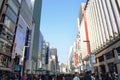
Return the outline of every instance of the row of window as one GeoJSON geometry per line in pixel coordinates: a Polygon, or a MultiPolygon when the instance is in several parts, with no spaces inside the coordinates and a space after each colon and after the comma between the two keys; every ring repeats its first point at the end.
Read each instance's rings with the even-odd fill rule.
{"type": "MultiPolygon", "coordinates": [[[[115,55],[113,51],[111,51],[105,54],[106,60],[110,59],[115,57],[115,55]]],[[[105,61],[104,60],[104,55],[103,55],[98,58],[99,62],[105,61]]]]}
{"type": "MultiPolygon", "coordinates": [[[[106,60],[116,57],[115,56],[114,50],[112,50],[106,53],[105,54],[105,55],[103,55],[98,58],[99,62],[105,61],[104,60],[104,56],[105,56],[106,60]]],[[[120,53],[120,47],[116,48],[117,52],[118,53],[120,53]]]]}
{"type": "MultiPolygon", "coordinates": [[[[117,72],[117,68],[116,64],[112,63],[108,63],[107,65],[110,73],[117,72]]],[[[104,73],[106,72],[106,70],[105,65],[100,65],[100,71],[104,73]]],[[[98,71],[98,67],[96,67],[96,71],[98,71]]]]}
{"type": "MultiPolygon", "coordinates": [[[[2,23],[0,23],[0,52],[3,53],[10,55],[12,54],[10,54],[12,50],[12,46],[15,30],[17,18],[19,7],[19,5],[16,1],[12,0],[7,0],[7,3],[4,5],[5,9],[3,12],[2,17],[1,19],[2,23]]],[[[2,4],[1,2],[0,5],[2,4]]]]}
{"type": "Polygon", "coordinates": [[[5,39],[11,43],[13,42],[13,38],[14,36],[8,29],[7,31],[7,27],[6,29],[3,25],[0,25],[0,37],[4,38],[5,39]]]}

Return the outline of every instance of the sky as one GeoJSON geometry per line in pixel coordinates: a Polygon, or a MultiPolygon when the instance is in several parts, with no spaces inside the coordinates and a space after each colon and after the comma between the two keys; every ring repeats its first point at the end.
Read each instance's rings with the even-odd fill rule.
{"type": "Polygon", "coordinates": [[[44,40],[50,43],[50,47],[57,48],[58,59],[60,63],[66,63],[67,61],[67,55],[69,51],[70,47],[71,46],[72,46],[76,39],[77,31],[77,20],[79,12],[80,7],[80,3],[83,2],[87,1],[85,0],[42,0],[42,5],[41,22],[40,29],[44,37],[44,40]]]}

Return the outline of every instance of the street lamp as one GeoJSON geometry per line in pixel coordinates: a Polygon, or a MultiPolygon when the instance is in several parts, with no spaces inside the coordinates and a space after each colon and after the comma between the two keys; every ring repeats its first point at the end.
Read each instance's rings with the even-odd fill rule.
{"type": "Polygon", "coordinates": [[[89,39],[88,41],[84,41],[82,42],[87,42],[88,43],[89,53],[89,59],[91,68],[91,72],[93,70],[92,57],[90,44],[90,43],[89,39]]]}

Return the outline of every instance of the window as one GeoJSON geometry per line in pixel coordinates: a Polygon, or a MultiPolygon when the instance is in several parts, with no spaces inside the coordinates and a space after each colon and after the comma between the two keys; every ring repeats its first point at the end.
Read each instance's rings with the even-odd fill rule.
{"type": "Polygon", "coordinates": [[[107,72],[106,71],[105,65],[100,65],[100,71],[103,73],[107,72]]]}
{"type": "Polygon", "coordinates": [[[14,0],[8,0],[8,3],[12,9],[13,9],[16,14],[18,14],[18,6],[12,1],[14,0]]]}
{"type": "Polygon", "coordinates": [[[11,42],[12,44],[13,40],[13,34],[9,31],[8,30],[8,29],[0,25],[0,36],[5,39],[11,42]]]}
{"type": "Polygon", "coordinates": [[[8,63],[10,60],[10,58],[4,55],[0,54],[0,66],[4,67],[8,67],[8,63]]]}
{"type": "Polygon", "coordinates": [[[100,62],[104,61],[104,55],[101,56],[97,59],[99,59],[99,63],[100,62]]]}
{"type": "Polygon", "coordinates": [[[16,23],[17,17],[12,11],[12,10],[8,7],[6,12],[9,17],[16,23]]]}
{"type": "Polygon", "coordinates": [[[6,44],[6,52],[11,52],[12,46],[8,44],[6,44]]]}
{"type": "Polygon", "coordinates": [[[11,50],[12,48],[11,44],[8,43],[3,40],[0,39],[0,52],[6,54],[10,55],[11,54],[11,50]]]}
{"type": "Polygon", "coordinates": [[[108,68],[110,73],[117,72],[117,68],[116,64],[112,63],[108,63],[108,68]]]}
{"type": "Polygon", "coordinates": [[[120,52],[120,47],[117,47],[116,49],[119,54],[120,52]]]}
{"type": "Polygon", "coordinates": [[[5,15],[4,23],[10,30],[10,31],[14,33],[15,29],[15,24],[6,16],[5,15]]]}
{"type": "Polygon", "coordinates": [[[6,33],[7,37],[7,40],[10,40],[8,41],[13,42],[13,35],[9,32],[6,33]]]}
{"type": "Polygon", "coordinates": [[[0,35],[0,36],[4,37],[5,39],[6,37],[5,27],[4,29],[3,26],[0,26],[0,32],[1,30],[0,35]]]}
{"type": "Polygon", "coordinates": [[[115,57],[114,52],[114,50],[110,51],[109,52],[105,54],[106,58],[106,59],[110,59],[115,57]]]}

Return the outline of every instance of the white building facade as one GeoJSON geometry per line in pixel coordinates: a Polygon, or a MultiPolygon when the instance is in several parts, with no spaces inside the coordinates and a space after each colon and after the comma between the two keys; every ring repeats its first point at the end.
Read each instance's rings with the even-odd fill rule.
{"type": "MultiPolygon", "coordinates": [[[[80,23],[80,28],[81,50],[82,54],[89,54],[87,53],[85,47],[91,54],[92,52],[95,56],[95,60],[90,60],[94,62],[95,62],[92,66],[96,72],[100,72],[98,71],[105,72],[116,72],[120,73],[120,68],[119,70],[120,63],[118,57],[119,56],[118,54],[120,51],[120,44],[119,46],[120,41],[119,37],[120,33],[120,1],[118,0],[88,0],[85,7],[83,15],[83,18],[79,18],[81,22],[80,23]],[[85,39],[89,39],[88,40],[90,44],[91,45],[82,45],[85,44],[87,43],[83,43],[84,38],[85,39]],[[87,26],[87,31],[86,29],[87,26]],[[88,38],[85,37],[87,36],[88,38]]],[[[83,58],[86,56],[82,55],[83,58]]]]}

